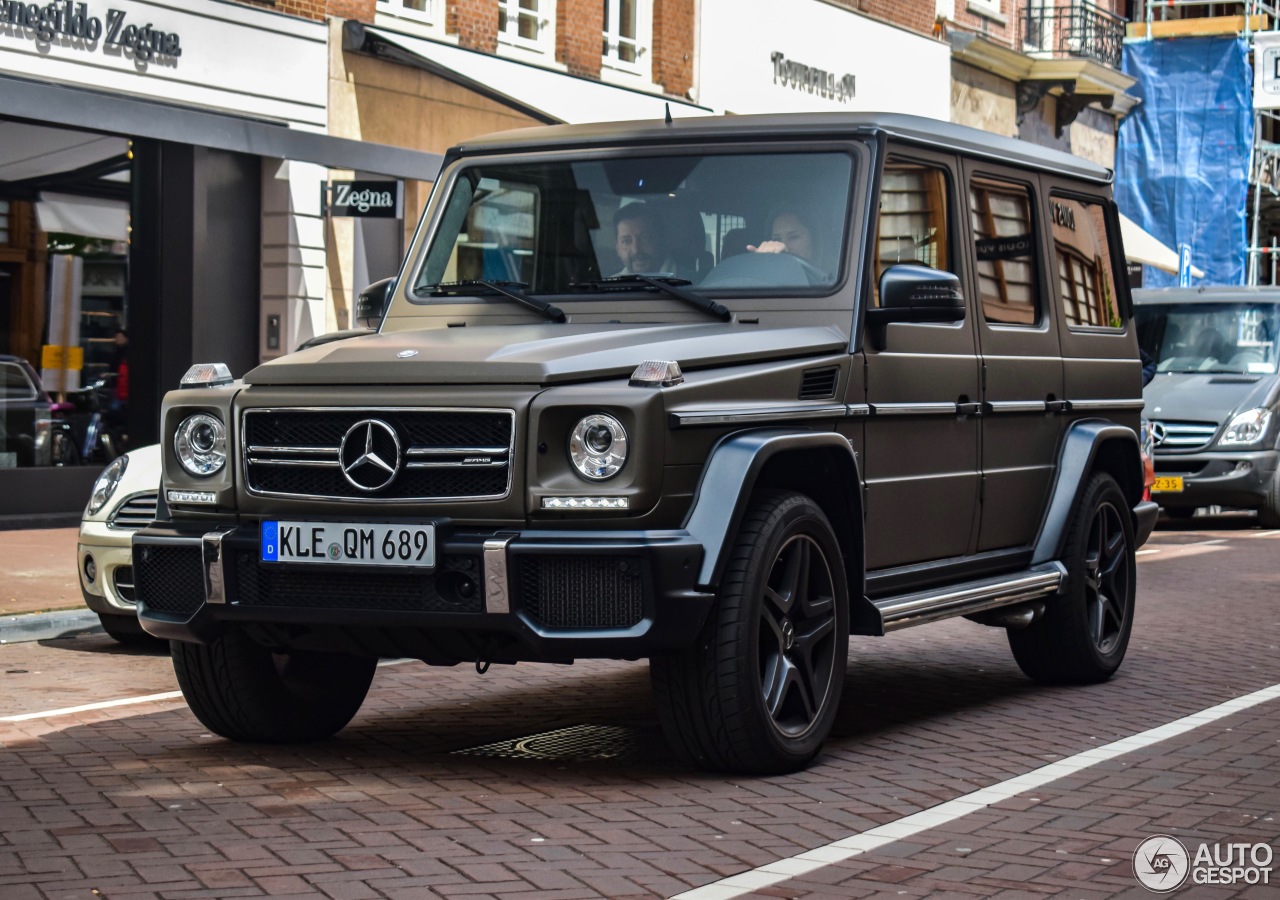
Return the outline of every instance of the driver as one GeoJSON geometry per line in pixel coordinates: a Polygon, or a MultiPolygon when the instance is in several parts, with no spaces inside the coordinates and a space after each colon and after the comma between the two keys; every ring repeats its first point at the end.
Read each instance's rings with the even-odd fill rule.
{"type": "Polygon", "coordinates": [[[806,216],[796,210],[786,209],[775,214],[772,219],[771,238],[758,245],[747,245],[747,251],[757,253],[788,253],[812,264],[816,264],[817,251],[816,242],[816,230],[806,216]]]}

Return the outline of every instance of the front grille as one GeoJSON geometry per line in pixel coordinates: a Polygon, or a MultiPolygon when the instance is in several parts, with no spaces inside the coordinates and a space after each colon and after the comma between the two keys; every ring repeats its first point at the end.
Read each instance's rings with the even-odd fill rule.
{"type": "Polygon", "coordinates": [[[627,557],[532,555],[520,559],[520,594],[522,607],[532,619],[550,628],[626,628],[636,625],[643,616],[644,586],[644,564],[640,559],[627,557]]]}
{"type": "MultiPolygon", "coordinates": [[[[501,499],[510,492],[514,413],[509,410],[429,409],[328,409],[250,409],[244,413],[241,446],[248,490],[261,495],[373,501],[479,499],[501,499]],[[366,419],[389,425],[399,446],[399,470],[386,484],[369,491],[356,486],[343,473],[341,451],[344,438],[366,419]]],[[[366,470],[370,483],[378,484],[386,477],[378,468],[366,470]]],[[[396,452],[389,437],[378,458],[392,456],[396,452]]],[[[349,465],[360,453],[349,451],[349,465]]],[[[363,431],[353,439],[364,440],[363,431]]]]}
{"type": "Polygon", "coordinates": [[[111,516],[108,523],[110,527],[124,529],[135,530],[145,527],[155,520],[158,501],[158,493],[146,493],[134,496],[125,501],[111,516]]]}
{"type": "Polygon", "coordinates": [[[113,580],[115,589],[120,598],[129,603],[136,603],[136,597],[132,566],[119,566],[114,571],[113,580]]]}
{"type": "Polygon", "coordinates": [[[479,558],[474,556],[444,556],[434,573],[420,572],[406,573],[333,571],[321,564],[313,571],[261,563],[253,553],[237,553],[235,577],[236,591],[229,599],[237,605],[258,607],[472,613],[483,612],[482,582],[479,573],[479,558]]]}
{"type": "Polygon", "coordinates": [[[204,601],[204,580],[202,568],[202,548],[198,545],[180,546],[176,545],[142,544],[135,547],[133,564],[136,598],[152,610],[185,614],[195,613],[204,601]]]}
{"type": "Polygon", "coordinates": [[[1164,437],[1155,444],[1158,449],[1194,450],[1204,447],[1211,441],[1218,431],[1218,424],[1209,422],[1163,421],[1152,421],[1153,434],[1158,436],[1160,428],[1164,429],[1164,437]]]}

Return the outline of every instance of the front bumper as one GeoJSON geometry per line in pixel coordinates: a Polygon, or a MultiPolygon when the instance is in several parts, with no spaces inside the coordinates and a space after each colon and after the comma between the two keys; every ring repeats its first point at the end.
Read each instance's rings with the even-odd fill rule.
{"type": "Polygon", "coordinates": [[[423,659],[430,663],[546,661],[568,662],[576,658],[642,658],[663,650],[688,646],[700,629],[714,597],[695,588],[704,549],[685,532],[570,532],[519,530],[485,532],[455,529],[446,522],[437,524],[437,567],[431,571],[318,563],[263,563],[257,522],[221,528],[156,523],[133,536],[133,557],[139,617],[146,631],[160,638],[199,642],[212,640],[229,627],[250,629],[263,642],[280,647],[423,659]]]}
{"type": "Polygon", "coordinates": [[[1152,492],[1152,498],[1162,506],[1174,508],[1195,508],[1212,505],[1252,509],[1258,509],[1263,505],[1276,471],[1278,454],[1276,450],[1246,451],[1218,451],[1189,454],[1162,454],[1157,450],[1154,459],[1156,477],[1181,476],[1184,489],[1180,492],[1152,492]]]}
{"type": "Polygon", "coordinates": [[[90,610],[100,614],[127,616],[131,618],[136,615],[130,541],[132,530],[109,527],[106,522],[88,521],[81,524],[77,549],[77,566],[82,597],[90,610]],[[95,576],[91,582],[86,572],[88,559],[92,559],[95,576]]]}

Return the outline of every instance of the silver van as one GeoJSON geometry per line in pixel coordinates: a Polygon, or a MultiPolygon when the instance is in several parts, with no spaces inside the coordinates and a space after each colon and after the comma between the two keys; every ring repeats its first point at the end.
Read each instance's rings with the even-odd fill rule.
{"type": "Polygon", "coordinates": [[[1153,431],[1155,476],[1152,495],[1171,517],[1190,517],[1198,507],[1217,505],[1258,510],[1260,524],[1268,528],[1280,528],[1280,481],[1277,477],[1277,406],[1280,383],[1277,378],[1277,331],[1280,326],[1280,289],[1272,287],[1135,290],[1135,316],[1141,346],[1155,362],[1156,375],[1144,391],[1145,413],[1153,431]]]}

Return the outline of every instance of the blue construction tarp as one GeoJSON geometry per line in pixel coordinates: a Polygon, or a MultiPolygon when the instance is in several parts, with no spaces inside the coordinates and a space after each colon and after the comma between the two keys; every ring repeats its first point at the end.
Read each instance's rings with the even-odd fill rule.
{"type": "MultiPolygon", "coordinates": [[[[1116,198],[1120,211],[1171,248],[1190,244],[1193,264],[1206,272],[1204,279],[1193,279],[1194,284],[1241,285],[1246,277],[1248,167],[1253,140],[1252,75],[1245,41],[1235,38],[1153,39],[1124,45],[1123,70],[1138,80],[1129,92],[1143,100],[1120,125],[1116,161],[1116,198]]],[[[1143,286],[1177,285],[1177,277],[1146,266],[1143,286]]]]}

